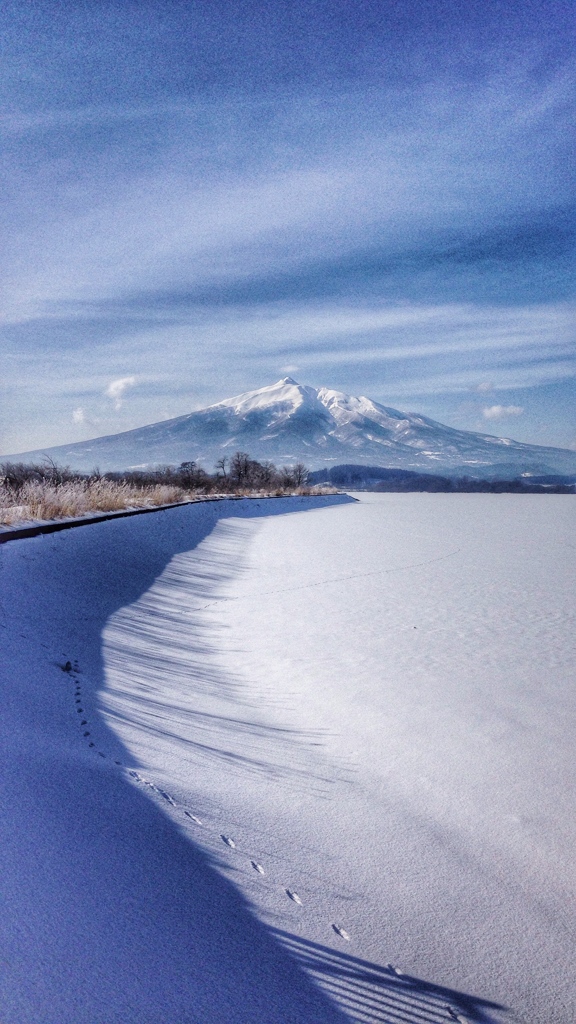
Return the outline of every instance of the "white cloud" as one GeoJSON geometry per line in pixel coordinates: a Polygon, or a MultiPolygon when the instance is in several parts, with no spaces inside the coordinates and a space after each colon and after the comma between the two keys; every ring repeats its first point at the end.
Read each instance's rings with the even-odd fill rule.
{"type": "Polygon", "coordinates": [[[477,385],[476,391],[480,393],[485,393],[490,391],[493,389],[493,385],[489,382],[484,381],[477,385]]]}
{"type": "Polygon", "coordinates": [[[357,91],[307,100],[301,95],[268,104],[230,101],[225,110],[194,104],[163,110],[161,106],[72,110],[14,119],[12,130],[51,126],[58,131],[81,124],[119,123],[150,116],[150,131],[158,132],[146,172],[125,157],[123,174],[113,156],[94,162],[92,150],[80,148],[72,182],[67,160],[57,167],[47,159],[45,181],[25,178],[14,165],[14,214],[22,226],[3,255],[2,275],[11,316],[31,315],[43,302],[103,298],[150,289],[180,289],[188,285],[256,276],[350,251],[360,251],[385,238],[394,253],[401,240],[422,238],[422,229],[451,223],[488,226],[489,215],[499,225],[511,201],[509,182],[514,179],[512,206],[531,209],[544,188],[550,204],[563,201],[562,176],[553,174],[566,133],[564,107],[570,84],[558,79],[554,89],[522,83],[514,75],[471,90],[431,84],[427,89],[371,91],[370,103],[357,91]],[[518,124],[522,124],[523,145],[518,149],[518,124]],[[213,125],[198,136],[198,124],[213,125]],[[527,130],[537,132],[535,145],[527,130]]]}
{"type": "Polygon", "coordinates": [[[83,424],[85,421],[85,414],[83,409],[79,407],[74,410],[72,414],[73,422],[77,424],[83,424]]]}
{"type": "Polygon", "coordinates": [[[517,416],[522,415],[524,411],[523,407],[511,405],[510,406],[494,405],[483,409],[483,414],[486,419],[501,419],[510,416],[517,416]]]}
{"type": "Polygon", "coordinates": [[[114,401],[116,411],[121,408],[123,395],[127,388],[134,386],[136,382],[136,378],[133,376],[128,376],[111,381],[105,391],[106,396],[112,398],[114,401]]]}

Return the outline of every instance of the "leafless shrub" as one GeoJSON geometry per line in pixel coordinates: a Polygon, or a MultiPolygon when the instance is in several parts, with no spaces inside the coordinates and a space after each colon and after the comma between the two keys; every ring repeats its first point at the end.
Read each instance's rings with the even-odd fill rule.
{"type": "Polygon", "coordinates": [[[240,496],[326,493],[326,488],[306,487],[308,472],[302,464],[277,469],[272,462],[259,463],[243,452],[236,452],[230,460],[224,457],[218,461],[215,474],[211,475],[192,461],[182,463],[179,467],[161,466],[148,470],[133,470],[103,474],[96,468],[89,474],[82,474],[57,465],[48,457],[42,464],[5,463],[0,465],[0,524],[11,525],[20,522],[80,517],[92,513],[155,506],[196,499],[211,494],[231,494],[240,496]]]}

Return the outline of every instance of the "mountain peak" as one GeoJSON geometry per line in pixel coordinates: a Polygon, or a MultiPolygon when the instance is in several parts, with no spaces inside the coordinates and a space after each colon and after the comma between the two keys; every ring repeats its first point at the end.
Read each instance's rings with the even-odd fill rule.
{"type": "Polygon", "coordinates": [[[242,417],[256,415],[262,415],[269,411],[271,415],[285,418],[304,406],[317,400],[317,391],[312,388],[300,385],[290,377],[286,377],[273,384],[223,400],[210,408],[216,410],[232,409],[236,415],[242,417]]]}
{"type": "Polygon", "coordinates": [[[302,461],[312,469],[335,464],[359,464],[445,473],[451,471],[488,476],[495,474],[576,474],[576,452],[534,446],[487,435],[455,430],[423,416],[390,408],[361,395],[357,397],[324,387],[301,385],[288,375],[274,383],[249,391],[192,413],[122,433],[65,446],[4,457],[35,462],[47,454],[59,462],[89,471],[95,464],[106,470],[193,460],[210,468],[222,457],[241,449],[260,461],[271,460],[281,465],[302,461]]]}

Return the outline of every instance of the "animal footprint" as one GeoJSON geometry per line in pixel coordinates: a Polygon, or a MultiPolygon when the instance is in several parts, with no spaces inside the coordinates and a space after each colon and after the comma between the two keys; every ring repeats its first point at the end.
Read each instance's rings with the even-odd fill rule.
{"type": "Polygon", "coordinates": [[[128,774],[138,782],[142,781],[142,780],[140,776],[136,771],[130,770],[128,774]]]}
{"type": "Polygon", "coordinates": [[[345,929],[338,925],[332,923],[332,928],[336,934],[347,941],[350,941],[350,935],[345,929]]]}
{"type": "Polygon", "coordinates": [[[203,824],[200,818],[190,812],[186,810],[184,812],[186,816],[195,822],[196,824],[201,825],[203,824]]]}
{"type": "Polygon", "coordinates": [[[464,1016],[459,1014],[450,1006],[446,1006],[446,1009],[450,1016],[452,1020],[460,1023],[458,1024],[468,1024],[468,1020],[464,1016]]]}
{"type": "Polygon", "coordinates": [[[222,834],[221,837],[222,840],[229,848],[234,849],[236,848],[236,844],[233,839],[229,837],[222,834]]]}
{"type": "Polygon", "coordinates": [[[174,800],[171,795],[164,791],[160,790],[159,791],[160,793],[163,798],[169,802],[172,806],[176,806],[176,802],[174,800]]]}
{"type": "Polygon", "coordinates": [[[253,860],[250,861],[251,865],[255,871],[261,875],[265,875],[265,871],[261,864],[253,860]]]}
{"type": "Polygon", "coordinates": [[[302,901],[298,894],[294,890],[286,889],[285,891],[289,898],[298,905],[302,907],[302,901]]]}

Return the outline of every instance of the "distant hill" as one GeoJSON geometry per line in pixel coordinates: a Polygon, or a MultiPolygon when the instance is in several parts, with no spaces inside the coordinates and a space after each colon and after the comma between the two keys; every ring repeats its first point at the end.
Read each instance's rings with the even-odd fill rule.
{"type": "Polygon", "coordinates": [[[576,477],[554,476],[524,476],[512,478],[503,478],[496,473],[491,479],[462,475],[447,476],[397,469],[352,464],[337,466],[312,472],[309,476],[309,482],[315,484],[328,483],[340,488],[386,492],[446,492],[547,493],[576,494],[576,477]]]}
{"type": "Polygon", "coordinates": [[[259,461],[270,460],[280,465],[301,461],[313,469],[347,463],[372,465],[438,474],[513,477],[526,473],[537,475],[576,475],[576,451],[525,444],[506,438],[454,429],[415,413],[407,413],[381,405],[365,397],[353,397],[337,391],[300,385],[289,376],[272,385],[239,395],[190,414],[110,436],[99,437],[89,441],[3,456],[3,460],[38,461],[45,455],[74,469],[89,471],[97,466],[103,471],[195,461],[211,470],[219,458],[243,449],[259,461]]]}

